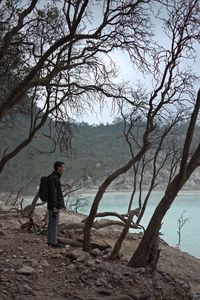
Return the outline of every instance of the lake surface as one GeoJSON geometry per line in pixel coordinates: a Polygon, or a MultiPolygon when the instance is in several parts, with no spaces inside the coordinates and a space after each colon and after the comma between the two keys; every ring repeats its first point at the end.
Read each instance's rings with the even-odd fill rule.
{"type": "MultiPolygon", "coordinates": [[[[163,235],[160,237],[163,239],[171,246],[175,247],[178,242],[178,220],[184,211],[183,218],[190,218],[181,229],[181,238],[180,249],[200,259],[200,191],[181,191],[178,195],[171,206],[163,220],[163,223],[160,231],[163,235]]],[[[103,197],[100,203],[98,211],[99,212],[109,211],[121,213],[127,213],[127,210],[130,197],[130,192],[106,192],[103,197]]],[[[154,211],[156,206],[162,198],[163,192],[157,191],[153,192],[150,198],[144,215],[140,223],[142,225],[146,228],[151,217],[154,211]]],[[[96,193],[89,192],[91,193],[85,193],[80,195],[81,198],[87,199],[87,206],[78,211],[88,214],[93,200],[96,193]]],[[[29,203],[34,197],[25,197],[25,203],[29,203]]],[[[138,207],[137,202],[137,193],[136,197],[133,208],[138,207]]],[[[138,232],[137,230],[132,232],[138,232]]]]}
{"type": "MultiPolygon", "coordinates": [[[[183,212],[183,218],[190,218],[181,229],[181,240],[180,249],[185,252],[187,252],[196,257],[200,258],[200,191],[181,191],[178,195],[174,201],[167,213],[163,221],[163,224],[160,231],[164,235],[160,236],[171,246],[175,247],[178,242],[178,220],[183,212]]],[[[109,211],[113,211],[121,213],[126,213],[127,211],[130,196],[130,192],[107,192],[102,199],[99,206],[98,212],[109,211]]],[[[157,192],[153,192],[147,206],[146,211],[140,223],[146,228],[147,225],[154,211],[156,206],[161,199],[163,194],[163,193],[159,191],[157,192]]],[[[90,193],[82,195],[82,196],[86,197],[88,201],[88,206],[83,208],[82,211],[84,213],[88,213],[90,209],[90,205],[94,198],[95,193],[90,193]]],[[[135,203],[134,208],[138,207],[137,202],[137,198],[134,203],[135,203]]]]}

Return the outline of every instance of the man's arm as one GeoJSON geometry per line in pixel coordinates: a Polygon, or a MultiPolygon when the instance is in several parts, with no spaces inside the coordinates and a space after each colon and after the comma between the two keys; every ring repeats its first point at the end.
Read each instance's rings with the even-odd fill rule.
{"type": "Polygon", "coordinates": [[[56,178],[55,178],[52,176],[51,175],[48,179],[48,184],[49,198],[50,206],[53,208],[57,208],[57,183],[56,178]]]}

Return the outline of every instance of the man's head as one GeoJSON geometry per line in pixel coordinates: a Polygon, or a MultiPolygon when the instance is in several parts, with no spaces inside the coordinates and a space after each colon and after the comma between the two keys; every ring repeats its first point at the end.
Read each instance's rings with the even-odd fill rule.
{"type": "Polygon", "coordinates": [[[65,168],[65,163],[60,161],[56,161],[54,164],[54,170],[57,171],[61,176],[64,172],[65,168]]]}

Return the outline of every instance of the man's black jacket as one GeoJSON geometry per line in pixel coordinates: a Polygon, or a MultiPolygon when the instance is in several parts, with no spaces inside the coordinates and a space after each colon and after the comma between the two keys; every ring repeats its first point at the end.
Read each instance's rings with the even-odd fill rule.
{"type": "Polygon", "coordinates": [[[61,188],[60,179],[61,175],[58,172],[54,171],[53,172],[49,177],[48,175],[48,195],[47,208],[51,210],[54,206],[55,207],[58,209],[65,208],[64,200],[61,188]]]}

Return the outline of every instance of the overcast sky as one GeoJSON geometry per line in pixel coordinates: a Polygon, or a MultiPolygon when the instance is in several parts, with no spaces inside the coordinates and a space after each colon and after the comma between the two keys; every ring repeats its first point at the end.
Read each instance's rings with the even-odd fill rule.
{"type": "MultiPolygon", "coordinates": [[[[146,77],[140,72],[135,69],[129,59],[128,54],[117,51],[112,52],[112,58],[119,68],[119,78],[125,81],[129,81],[132,85],[139,81],[143,83],[146,87],[150,89],[151,83],[150,77],[147,74],[146,77]]],[[[95,107],[95,113],[90,112],[86,115],[77,120],[86,122],[90,124],[108,123],[112,123],[114,119],[118,116],[117,113],[113,113],[113,109],[110,98],[104,106],[103,111],[97,104],[95,107]]],[[[163,30],[161,21],[154,18],[154,25],[155,27],[154,31],[155,37],[159,44],[163,44],[166,48],[168,45],[170,50],[170,40],[166,36],[163,30]]],[[[200,55],[199,56],[200,51],[200,46],[199,44],[195,46],[196,53],[198,54],[196,62],[191,61],[187,61],[187,63],[192,65],[192,68],[196,73],[199,77],[200,55]]],[[[98,15],[98,9],[94,12],[96,20],[98,15]]],[[[155,6],[155,13],[157,12],[157,8],[155,6]]]]}
{"type": "MultiPolygon", "coordinates": [[[[132,85],[139,81],[143,83],[147,88],[150,88],[151,81],[149,79],[148,75],[145,75],[146,77],[136,70],[131,63],[127,54],[123,52],[123,53],[118,50],[112,53],[112,58],[113,60],[119,68],[119,78],[125,81],[129,81],[132,85]]],[[[107,123],[112,123],[115,118],[117,117],[117,113],[113,113],[113,107],[110,99],[106,102],[102,110],[97,104],[94,107],[95,112],[88,111],[85,115],[75,119],[79,122],[83,121],[91,124],[107,123]]],[[[158,42],[162,44],[166,47],[168,42],[170,45],[170,41],[167,42],[167,38],[163,31],[161,22],[157,19],[153,18],[155,27],[154,31],[155,37],[158,42]]],[[[100,6],[95,6],[93,13],[93,22],[91,23],[91,27],[94,28],[94,24],[98,26],[98,21],[100,21],[101,12],[100,10],[100,6]]],[[[198,54],[197,62],[193,64],[193,68],[199,76],[200,55],[198,54]]],[[[196,47],[196,52],[200,54],[200,48],[198,44],[196,47]]],[[[42,5],[47,1],[41,0],[42,5]]],[[[155,14],[157,11],[157,7],[155,7],[155,14]]],[[[73,115],[72,117],[74,120],[75,118],[73,115]]]]}

